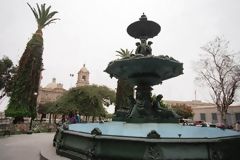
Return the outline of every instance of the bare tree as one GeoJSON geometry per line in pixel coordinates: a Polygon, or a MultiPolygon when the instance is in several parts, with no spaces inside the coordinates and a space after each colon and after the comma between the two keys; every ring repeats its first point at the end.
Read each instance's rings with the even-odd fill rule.
{"type": "Polygon", "coordinates": [[[217,109],[220,113],[221,117],[221,122],[226,125],[226,115],[229,107],[234,101],[236,97],[235,94],[239,88],[240,84],[240,67],[239,58],[237,54],[229,50],[229,41],[227,41],[223,38],[217,37],[212,41],[208,42],[205,46],[201,47],[205,52],[202,56],[198,63],[197,70],[198,75],[196,79],[199,80],[210,88],[210,94],[213,101],[216,105],[217,109]]]}

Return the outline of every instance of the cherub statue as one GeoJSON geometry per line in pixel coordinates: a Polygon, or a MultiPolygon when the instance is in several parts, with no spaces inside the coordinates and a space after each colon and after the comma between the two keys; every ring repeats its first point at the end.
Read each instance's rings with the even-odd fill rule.
{"type": "Polygon", "coordinates": [[[150,41],[149,40],[147,44],[146,45],[146,40],[145,39],[141,39],[141,43],[137,42],[136,44],[137,48],[136,49],[135,54],[141,54],[145,56],[153,54],[152,53],[151,45],[153,43],[150,41]]]}
{"type": "Polygon", "coordinates": [[[146,51],[145,55],[152,55],[152,50],[151,46],[152,42],[150,41],[149,40],[146,47],[146,51]]]}
{"type": "Polygon", "coordinates": [[[180,118],[180,116],[179,115],[175,113],[176,112],[172,110],[161,106],[163,106],[162,98],[164,97],[160,94],[159,94],[153,102],[152,108],[153,106],[153,111],[155,112],[155,116],[159,116],[159,115],[165,118],[171,118],[169,117],[176,118],[180,118]]]}

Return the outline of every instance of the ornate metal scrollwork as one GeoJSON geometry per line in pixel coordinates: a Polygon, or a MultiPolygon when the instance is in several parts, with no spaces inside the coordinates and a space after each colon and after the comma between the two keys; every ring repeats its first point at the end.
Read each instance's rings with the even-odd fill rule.
{"type": "Polygon", "coordinates": [[[100,129],[98,128],[94,128],[91,132],[92,135],[102,135],[102,133],[100,129]]]}
{"type": "Polygon", "coordinates": [[[154,139],[160,139],[160,134],[157,134],[159,133],[155,130],[152,130],[148,133],[147,138],[154,139]]]}
{"type": "Polygon", "coordinates": [[[163,155],[161,149],[156,145],[151,145],[149,146],[148,146],[144,154],[143,160],[159,160],[163,159],[163,155]]]}
{"type": "Polygon", "coordinates": [[[211,160],[223,160],[223,154],[221,150],[217,150],[216,148],[212,148],[210,152],[210,156],[211,160]]]}

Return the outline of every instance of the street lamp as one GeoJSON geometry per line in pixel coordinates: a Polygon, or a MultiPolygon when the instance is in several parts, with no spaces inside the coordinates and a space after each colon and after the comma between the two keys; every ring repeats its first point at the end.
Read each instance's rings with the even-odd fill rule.
{"type": "Polygon", "coordinates": [[[72,79],[74,76],[75,75],[70,73],[70,78],[71,76],[70,81],[70,88],[72,88],[72,79]]]}
{"type": "MultiPolygon", "coordinates": [[[[29,131],[28,129],[27,134],[32,134],[32,123],[34,118],[31,116],[29,127],[29,131]]],[[[34,92],[33,95],[35,97],[37,97],[38,93],[39,92],[34,92]]],[[[36,108],[37,110],[37,105],[36,108]]]]}

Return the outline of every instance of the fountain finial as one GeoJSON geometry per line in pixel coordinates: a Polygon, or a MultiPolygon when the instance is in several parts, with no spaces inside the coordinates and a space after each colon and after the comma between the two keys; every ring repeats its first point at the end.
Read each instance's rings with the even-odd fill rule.
{"type": "Polygon", "coordinates": [[[144,13],[143,11],[143,15],[138,19],[141,21],[147,21],[147,18],[145,14],[144,13]]]}

